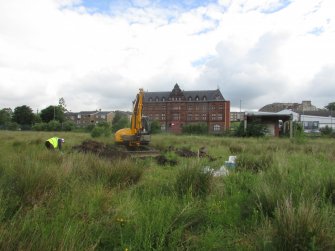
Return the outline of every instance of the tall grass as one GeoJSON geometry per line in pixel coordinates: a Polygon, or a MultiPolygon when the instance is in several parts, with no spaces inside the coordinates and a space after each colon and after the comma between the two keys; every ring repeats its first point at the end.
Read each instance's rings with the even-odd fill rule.
{"type": "MultiPolygon", "coordinates": [[[[0,250],[334,250],[335,237],[334,188],[334,159],[335,148],[333,142],[327,139],[308,139],[295,141],[273,138],[251,139],[205,136],[153,135],[152,146],[160,150],[167,156],[176,160],[176,165],[160,165],[154,158],[142,159],[106,160],[95,155],[75,152],[72,147],[91,137],[87,133],[64,133],[57,135],[66,139],[62,153],[58,151],[49,152],[44,146],[44,141],[55,134],[48,132],[0,132],[0,225],[0,250]],[[237,167],[229,170],[229,175],[216,177],[203,169],[207,166],[216,170],[222,166],[229,155],[237,155],[237,167]],[[172,150],[185,148],[196,151],[204,145],[213,159],[185,158],[174,154],[172,150]]],[[[112,136],[98,139],[105,144],[113,143],[112,136]]]]}

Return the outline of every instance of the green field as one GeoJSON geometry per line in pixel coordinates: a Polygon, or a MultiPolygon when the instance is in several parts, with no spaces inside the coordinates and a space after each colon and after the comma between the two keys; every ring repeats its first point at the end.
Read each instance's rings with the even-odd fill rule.
{"type": "MultiPolygon", "coordinates": [[[[155,158],[137,159],[104,159],[90,153],[85,154],[76,152],[71,148],[90,138],[90,134],[61,132],[57,136],[65,138],[63,152],[46,150],[43,142],[54,135],[49,132],[12,132],[0,131],[0,250],[228,250],[335,250],[335,139],[302,139],[296,140],[272,138],[253,139],[228,137],[196,136],[153,135],[152,146],[160,150],[167,160],[177,164],[160,165],[155,158]],[[231,155],[237,155],[237,167],[229,169],[229,175],[216,177],[204,171],[205,166],[218,170],[231,155]],[[182,157],[177,154],[177,149],[187,149],[195,152],[205,145],[211,158],[182,157]]],[[[106,144],[112,144],[112,137],[96,139],[106,144]]]]}

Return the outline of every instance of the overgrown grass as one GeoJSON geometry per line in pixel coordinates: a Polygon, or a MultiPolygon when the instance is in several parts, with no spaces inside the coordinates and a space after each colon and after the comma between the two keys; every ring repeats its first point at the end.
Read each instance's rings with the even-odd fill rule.
{"type": "MultiPolygon", "coordinates": [[[[45,150],[44,141],[54,135],[47,132],[10,132],[0,131],[0,224],[0,250],[7,250],[335,250],[335,178],[334,174],[335,148],[332,139],[311,139],[295,140],[272,138],[249,139],[207,136],[186,136],[162,134],[153,135],[152,146],[161,150],[166,157],[176,161],[177,165],[159,165],[155,159],[142,159],[106,160],[95,155],[73,152],[72,147],[91,137],[87,133],[63,133],[56,135],[67,139],[62,152],[45,150]],[[216,177],[204,170],[204,166],[217,170],[228,160],[229,155],[237,155],[237,167],[229,169],[229,175],[216,177]],[[204,145],[213,158],[182,158],[170,149],[188,149],[195,152],[204,145]]],[[[98,139],[105,144],[113,143],[112,136],[98,139]]]]}

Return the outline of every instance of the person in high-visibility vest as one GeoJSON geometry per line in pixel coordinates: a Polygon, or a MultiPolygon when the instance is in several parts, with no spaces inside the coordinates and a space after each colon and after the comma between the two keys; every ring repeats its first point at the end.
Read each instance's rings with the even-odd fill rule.
{"type": "Polygon", "coordinates": [[[61,150],[62,146],[62,144],[66,141],[63,138],[53,137],[45,141],[45,146],[49,149],[51,150],[59,148],[57,149],[61,150]]]}

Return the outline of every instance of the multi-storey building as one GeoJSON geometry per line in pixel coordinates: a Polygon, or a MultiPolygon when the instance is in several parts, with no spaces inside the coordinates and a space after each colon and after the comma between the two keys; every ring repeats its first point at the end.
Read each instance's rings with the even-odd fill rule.
{"type": "Polygon", "coordinates": [[[162,130],[176,133],[180,133],[182,129],[183,125],[205,123],[208,127],[209,133],[221,133],[229,129],[230,125],[230,101],[224,99],[219,89],[215,90],[182,91],[177,83],[171,92],[145,92],[143,106],[143,114],[147,116],[152,120],[156,120],[160,122],[161,128],[162,130]]]}
{"type": "Polygon", "coordinates": [[[111,123],[114,115],[114,112],[104,111],[98,110],[100,111],[88,111],[74,112],[70,112],[66,113],[66,117],[75,123],[76,125],[81,126],[94,125],[100,122],[104,122],[111,123]]]}
{"type": "Polygon", "coordinates": [[[230,112],[230,120],[231,122],[242,121],[244,120],[245,113],[243,112],[230,112]]]}

